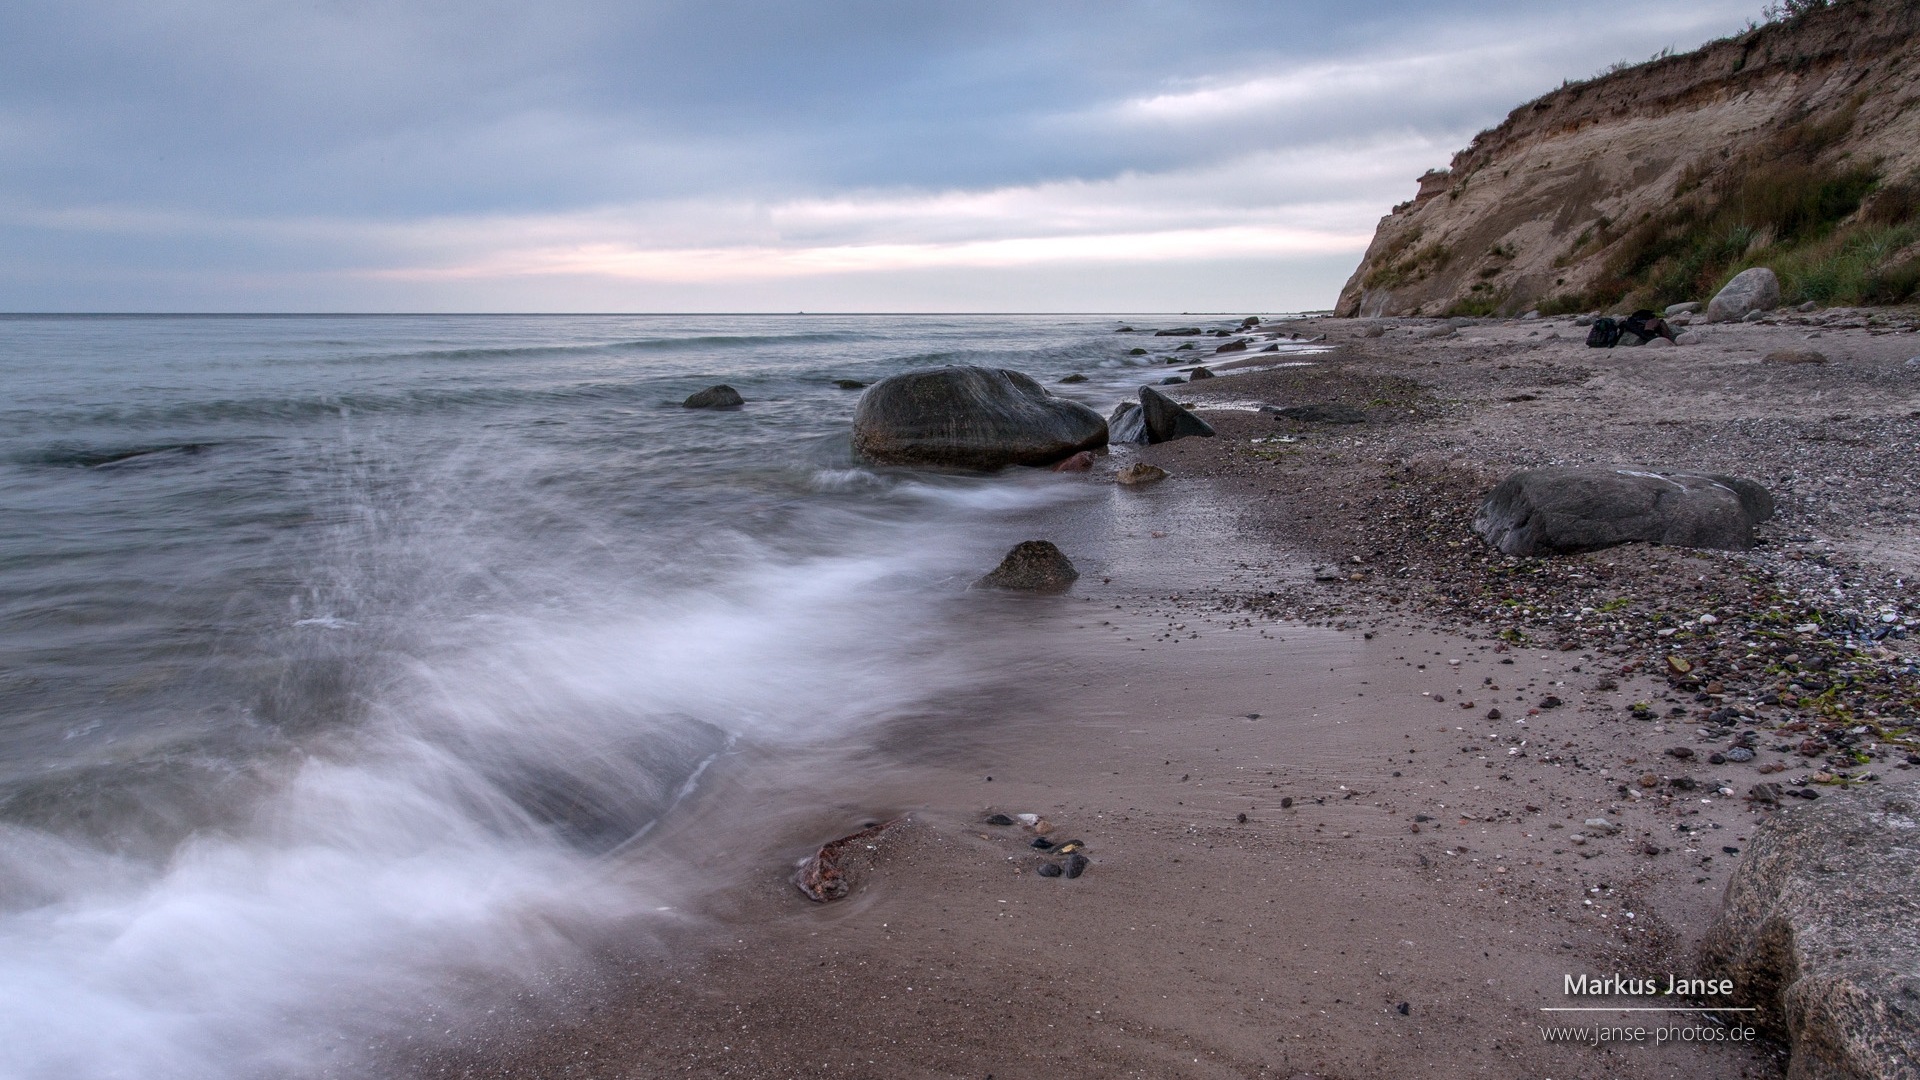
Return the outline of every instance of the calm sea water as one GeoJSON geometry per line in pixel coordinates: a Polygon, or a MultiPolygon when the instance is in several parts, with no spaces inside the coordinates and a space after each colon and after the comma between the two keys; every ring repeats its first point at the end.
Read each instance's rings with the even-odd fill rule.
{"type": "Polygon", "coordinates": [[[1163,363],[1103,317],[0,317],[0,872],[0,1077],[221,1077],[318,1068],[335,1004],[410,1000],[444,954],[522,956],[538,949],[526,912],[589,918],[629,914],[647,900],[608,886],[592,867],[670,810],[705,763],[739,740],[775,745],[857,732],[963,676],[943,666],[933,605],[997,558],[999,517],[1089,497],[1046,473],[958,478],[863,468],[850,457],[846,429],[859,394],[832,385],[950,362],[1015,367],[1050,383],[1075,370],[1093,378],[1062,389],[1105,411],[1163,363]],[[678,401],[716,381],[736,386],[751,404],[736,413],[683,410],[678,401]]]}

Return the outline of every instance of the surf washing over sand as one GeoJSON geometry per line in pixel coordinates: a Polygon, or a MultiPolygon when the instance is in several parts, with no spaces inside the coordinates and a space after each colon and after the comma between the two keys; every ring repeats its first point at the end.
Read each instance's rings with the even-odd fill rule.
{"type": "Polygon", "coordinates": [[[34,318],[0,319],[0,364],[12,393],[0,429],[0,691],[7,701],[0,750],[0,1074],[39,1078],[301,1075],[345,1068],[396,1025],[424,1032],[473,985],[513,985],[569,963],[585,933],[671,920],[713,877],[631,858],[715,764],[740,753],[792,764],[978,678],[950,639],[965,631],[941,611],[1002,545],[1006,517],[1085,500],[1085,490],[1032,480],[871,471],[850,458],[845,430],[857,393],[835,386],[945,361],[1016,367],[1051,382],[1077,369],[1091,378],[1068,389],[1102,409],[1144,377],[1108,318],[34,318]],[[741,411],[685,410],[680,399],[723,381],[749,400],[741,411]]]}

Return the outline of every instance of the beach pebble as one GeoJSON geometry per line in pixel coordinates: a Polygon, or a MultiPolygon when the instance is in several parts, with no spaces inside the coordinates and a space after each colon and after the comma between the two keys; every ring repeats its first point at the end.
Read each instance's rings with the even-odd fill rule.
{"type": "Polygon", "coordinates": [[[1215,374],[1205,367],[1196,367],[1190,374],[1190,378],[1195,381],[1216,378],[1215,374]]]}
{"type": "Polygon", "coordinates": [[[1074,854],[1066,859],[1065,874],[1069,879],[1080,877],[1091,861],[1082,855],[1074,854]]]}
{"type": "Polygon", "coordinates": [[[1012,826],[1014,823],[1013,819],[1002,813],[995,813],[985,819],[985,823],[992,826],[1012,826]]]}
{"type": "Polygon", "coordinates": [[[1669,747],[1665,752],[1669,756],[1683,760],[1694,758],[1695,753],[1692,748],[1684,746],[1669,747]]]}
{"type": "Polygon", "coordinates": [[[1036,870],[1040,877],[1053,878],[1062,876],[1064,872],[1060,865],[1051,862],[1042,863],[1036,870]]]}
{"type": "Polygon", "coordinates": [[[1735,746],[1726,751],[1725,755],[1726,761],[1739,763],[1751,761],[1754,757],[1754,751],[1744,746],[1735,746]]]}
{"type": "Polygon", "coordinates": [[[1293,797],[1282,797],[1280,804],[1283,809],[1292,807],[1294,803],[1293,797]]]}
{"type": "Polygon", "coordinates": [[[1115,479],[1118,483],[1131,486],[1149,484],[1168,477],[1167,471],[1157,466],[1144,462],[1135,462],[1120,470],[1115,479]]]}
{"type": "Polygon", "coordinates": [[[1055,845],[1043,836],[1037,837],[1032,841],[1030,846],[1038,850],[1051,850],[1055,845]]]}

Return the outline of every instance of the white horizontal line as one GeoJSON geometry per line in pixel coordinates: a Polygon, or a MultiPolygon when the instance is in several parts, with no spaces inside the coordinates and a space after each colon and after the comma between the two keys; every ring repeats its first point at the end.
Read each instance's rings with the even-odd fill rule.
{"type": "Polygon", "coordinates": [[[1670,1009],[1653,1009],[1653,1007],[1638,1007],[1638,1009],[1611,1009],[1600,1005],[1586,1009],[1542,1009],[1542,1013],[1759,1013],[1759,1009],[1734,1009],[1734,1007],[1720,1007],[1720,1009],[1710,1009],[1701,1005],[1684,1005],[1670,1009]]]}

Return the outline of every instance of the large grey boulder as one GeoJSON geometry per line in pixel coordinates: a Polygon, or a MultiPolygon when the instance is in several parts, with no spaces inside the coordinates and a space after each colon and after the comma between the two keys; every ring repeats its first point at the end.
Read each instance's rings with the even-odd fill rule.
{"type": "Polygon", "coordinates": [[[1509,477],[1489,492],[1472,525],[1490,545],[1509,555],[1586,552],[1636,540],[1677,546],[1739,550],[1753,547],[1753,526],[1773,516],[1772,496],[1752,480],[1692,473],[1663,473],[1627,467],[1555,467],[1520,472],[1509,477]]]}
{"type": "Polygon", "coordinates": [[[1757,1009],[1751,1021],[1765,1033],[1790,1043],[1789,1080],[1873,1080],[1920,1077],[1920,864],[1920,791],[1908,784],[1856,793],[1837,793],[1774,811],[1758,828],[1728,886],[1722,908],[1702,944],[1702,977],[1733,980],[1731,1000],[1717,999],[1712,1003],[1757,1009]]]}
{"type": "Polygon", "coordinates": [[[1743,320],[1753,313],[1770,310],[1778,306],[1781,299],[1780,285],[1774,271],[1765,267],[1755,267],[1738,274],[1710,300],[1707,309],[1707,321],[1712,322],[1735,322],[1743,320]]]}
{"type": "Polygon", "coordinates": [[[1107,443],[1107,425],[1097,412],[1080,403],[1054,396],[1030,376],[1008,370],[966,366],[952,366],[891,376],[874,384],[860,398],[853,421],[853,449],[870,460],[885,464],[942,466],[987,470],[1013,465],[1046,465],[1107,443]]]}
{"type": "Polygon", "coordinates": [[[1192,436],[1212,437],[1217,433],[1208,424],[1180,405],[1153,388],[1144,386],[1139,389],[1140,404],[1149,443],[1159,443],[1192,436]]]}

